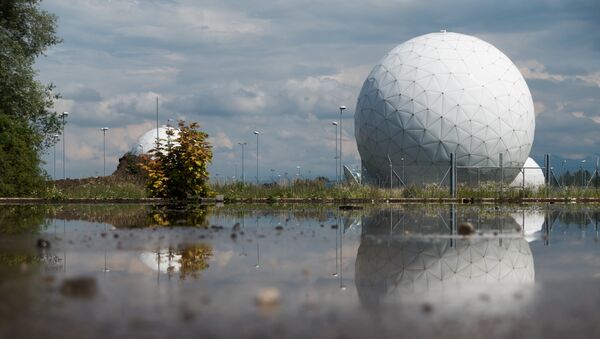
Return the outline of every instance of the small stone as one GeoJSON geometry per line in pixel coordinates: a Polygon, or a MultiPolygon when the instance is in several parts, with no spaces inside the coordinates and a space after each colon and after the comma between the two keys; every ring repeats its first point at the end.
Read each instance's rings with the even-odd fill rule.
{"type": "Polygon", "coordinates": [[[429,314],[433,312],[433,307],[432,305],[428,303],[424,303],[422,306],[422,312],[426,314],[429,314]]]}
{"type": "Polygon", "coordinates": [[[62,283],[60,287],[60,293],[65,296],[74,298],[85,299],[89,299],[95,296],[97,292],[97,286],[96,279],[91,277],[77,277],[73,278],[65,279],[62,283]]]}
{"type": "Polygon", "coordinates": [[[279,305],[281,298],[279,289],[271,287],[269,288],[264,288],[259,291],[255,298],[255,304],[260,307],[273,307],[279,305]]]}
{"type": "Polygon", "coordinates": [[[332,229],[337,229],[338,227],[338,225],[334,225],[336,224],[332,225],[331,226],[332,229]]]}
{"type": "Polygon", "coordinates": [[[232,232],[239,232],[241,228],[241,226],[239,222],[237,224],[236,222],[232,228],[232,232]]]}
{"type": "Polygon", "coordinates": [[[105,238],[107,235],[107,233],[102,232],[101,235],[101,237],[105,238]]]}
{"type": "Polygon", "coordinates": [[[275,227],[275,230],[279,231],[283,231],[284,228],[282,227],[284,226],[278,225],[275,227]]]}
{"type": "Polygon", "coordinates": [[[113,238],[116,239],[120,238],[119,237],[119,234],[115,233],[114,235],[113,233],[113,238]]]}
{"type": "Polygon", "coordinates": [[[458,228],[458,234],[463,235],[470,235],[474,233],[475,231],[475,227],[469,222],[463,222],[465,223],[461,223],[458,228]]]}
{"type": "Polygon", "coordinates": [[[50,242],[44,239],[41,239],[41,238],[37,240],[37,247],[40,248],[50,248],[50,242]]]}
{"type": "Polygon", "coordinates": [[[234,240],[237,238],[237,234],[235,233],[231,233],[230,237],[233,241],[234,240]]]}

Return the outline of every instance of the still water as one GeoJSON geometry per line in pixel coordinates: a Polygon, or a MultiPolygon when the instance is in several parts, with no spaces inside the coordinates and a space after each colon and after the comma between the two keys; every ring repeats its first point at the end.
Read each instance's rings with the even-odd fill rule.
{"type": "Polygon", "coordinates": [[[302,337],[345,338],[421,336],[430,337],[597,337],[600,326],[596,320],[600,314],[600,251],[598,226],[600,205],[479,206],[447,205],[364,205],[352,210],[340,210],[337,205],[185,207],[138,205],[4,205],[0,209],[0,338],[103,338],[107,336],[157,338],[175,335],[199,337],[302,337]]]}

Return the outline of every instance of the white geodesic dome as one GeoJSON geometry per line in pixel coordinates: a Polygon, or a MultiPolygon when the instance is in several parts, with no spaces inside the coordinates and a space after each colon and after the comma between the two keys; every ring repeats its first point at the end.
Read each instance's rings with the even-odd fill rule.
{"type": "MultiPolygon", "coordinates": [[[[533,101],[527,85],[520,72],[507,56],[490,44],[474,37],[456,33],[442,32],[423,35],[404,42],[393,49],[375,66],[363,84],[355,109],[355,135],[364,170],[363,179],[367,182],[390,181],[390,159],[395,169],[402,167],[404,181],[408,183],[434,182],[442,177],[449,167],[450,153],[456,153],[457,166],[499,166],[499,155],[503,154],[503,166],[520,168],[527,158],[533,142],[535,123],[533,101]]],[[[509,179],[514,178],[515,170],[509,179]]]]}
{"type": "Polygon", "coordinates": [[[510,186],[515,187],[519,187],[523,186],[533,188],[543,186],[545,183],[545,178],[544,174],[542,170],[535,160],[529,157],[528,157],[520,172],[517,175],[510,185],[510,186]]]}
{"type": "MultiPolygon", "coordinates": [[[[157,129],[155,128],[150,130],[145,133],[137,140],[136,144],[132,146],[130,152],[136,155],[140,155],[149,153],[149,151],[156,148],[157,142],[157,129]]],[[[164,125],[158,128],[158,136],[160,144],[165,147],[169,141],[174,145],[178,145],[178,143],[174,141],[178,138],[179,130],[175,128],[164,125]],[[168,129],[173,130],[173,135],[169,136],[167,133],[168,129]]]]}

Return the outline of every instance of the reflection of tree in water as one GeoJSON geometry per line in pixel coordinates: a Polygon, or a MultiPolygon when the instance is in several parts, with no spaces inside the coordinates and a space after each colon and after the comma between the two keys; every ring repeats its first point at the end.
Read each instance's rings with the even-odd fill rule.
{"type": "Polygon", "coordinates": [[[185,247],[178,252],[181,256],[180,261],[180,278],[184,279],[189,276],[197,278],[199,273],[209,267],[208,261],[213,253],[211,245],[199,244],[185,247]]]}
{"type": "Polygon", "coordinates": [[[147,215],[146,220],[146,225],[151,226],[182,226],[207,227],[208,223],[207,219],[209,212],[207,206],[199,205],[189,205],[187,206],[154,206],[147,215]]]}
{"type": "Polygon", "coordinates": [[[0,235],[36,234],[41,230],[47,228],[50,223],[49,218],[53,216],[55,212],[55,207],[46,205],[3,205],[0,209],[0,235]]]}
{"type": "Polygon", "coordinates": [[[213,256],[213,250],[211,246],[207,244],[201,243],[190,245],[183,245],[177,248],[171,247],[154,252],[143,252],[140,257],[141,261],[150,268],[157,271],[159,275],[166,274],[171,277],[178,272],[181,280],[187,277],[198,278],[200,272],[209,267],[208,260],[213,256]]]}

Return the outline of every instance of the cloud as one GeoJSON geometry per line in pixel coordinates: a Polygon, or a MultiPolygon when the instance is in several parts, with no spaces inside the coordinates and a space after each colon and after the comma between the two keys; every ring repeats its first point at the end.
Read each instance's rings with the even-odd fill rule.
{"type": "Polygon", "coordinates": [[[334,172],[335,132],[330,122],[339,118],[338,105],[349,107],[344,113],[344,157],[348,163],[359,163],[354,138],[353,111],[363,80],[381,57],[399,43],[418,35],[444,29],[477,36],[495,45],[519,66],[533,95],[537,119],[535,140],[532,153],[589,154],[598,151],[590,142],[600,143],[598,129],[600,96],[600,1],[559,2],[548,0],[485,2],[470,0],[424,2],[411,0],[401,1],[351,2],[339,0],[317,2],[305,0],[292,1],[158,0],[54,0],[41,2],[43,7],[58,15],[59,32],[65,42],[53,48],[36,63],[41,81],[55,83],[63,96],[55,105],[56,111],[70,111],[67,139],[75,149],[71,153],[70,176],[83,176],[97,173],[101,154],[99,127],[110,126],[107,152],[110,169],[116,167],[116,159],[132,146],[138,136],[155,125],[157,95],[160,123],[179,118],[199,122],[211,137],[215,153],[211,172],[230,177],[241,172],[241,149],[237,142],[246,141],[246,160],[256,155],[254,130],[260,130],[260,165],[265,178],[273,168],[277,173],[295,173],[298,165],[307,173],[332,176],[334,172]],[[582,112],[581,118],[571,112],[582,112]]]}

